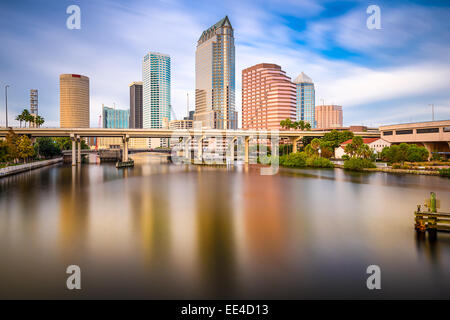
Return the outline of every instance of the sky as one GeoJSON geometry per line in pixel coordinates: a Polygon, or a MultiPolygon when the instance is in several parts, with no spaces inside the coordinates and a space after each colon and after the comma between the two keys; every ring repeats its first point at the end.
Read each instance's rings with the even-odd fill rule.
{"type": "Polygon", "coordinates": [[[303,71],[314,80],[316,91],[316,105],[333,104],[343,105],[344,125],[359,125],[376,126],[387,124],[432,120],[431,104],[434,104],[435,120],[450,120],[450,1],[402,1],[256,0],[199,1],[165,0],[56,0],[0,0],[0,125],[5,125],[5,84],[10,85],[8,92],[9,123],[15,125],[14,117],[25,108],[29,108],[29,89],[39,89],[39,113],[47,120],[44,126],[59,127],[59,75],[65,73],[81,74],[90,77],[90,121],[92,127],[98,127],[102,104],[123,109],[129,108],[129,83],[142,80],[142,58],[149,50],[171,55],[171,71],[172,118],[180,119],[186,115],[187,97],[189,93],[190,110],[194,110],[196,42],[203,31],[227,15],[234,29],[236,53],[236,110],[241,114],[241,77],[243,69],[262,62],[278,64],[293,79],[303,71]],[[66,27],[67,7],[74,4],[81,8],[81,30],[70,30],[66,27]],[[369,5],[376,5],[380,7],[381,29],[369,29],[366,22],[370,15],[366,12],[369,5]]]}

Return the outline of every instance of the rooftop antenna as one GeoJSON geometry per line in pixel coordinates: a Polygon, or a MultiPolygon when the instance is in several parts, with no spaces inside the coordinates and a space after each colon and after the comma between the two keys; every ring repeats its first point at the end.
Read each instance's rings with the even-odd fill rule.
{"type": "Polygon", "coordinates": [[[436,120],[435,119],[434,114],[434,104],[429,104],[432,108],[432,121],[436,120]]]}

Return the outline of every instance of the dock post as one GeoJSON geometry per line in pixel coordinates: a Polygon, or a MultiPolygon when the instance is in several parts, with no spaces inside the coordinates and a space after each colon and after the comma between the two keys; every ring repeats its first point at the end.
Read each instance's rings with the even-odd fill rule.
{"type": "MultiPolygon", "coordinates": [[[[433,233],[437,231],[437,219],[436,217],[432,217],[428,219],[428,229],[429,233],[433,233]]],[[[431,192],[430,195],[430,211],[433,213],[437,213],[436,198],[436,194],[433,192],[431,192]]]]}

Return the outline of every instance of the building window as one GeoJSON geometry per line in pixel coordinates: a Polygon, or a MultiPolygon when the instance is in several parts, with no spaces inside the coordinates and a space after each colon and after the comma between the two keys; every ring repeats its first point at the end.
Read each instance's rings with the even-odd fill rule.
{"type": "Polygon", "coordinates": [[[413,130],[411,129],[409,130],[396,130],[396,134],[398,135],[411,134],[413,133],[413,130]]]}
{"type": "Polygon", "coordinates": [[[426,128],[422,129],[418,129],[415,131],[419,134],[424,133],[437,133],[439,132],[439,128],[426,128]]]}
{"type": "Polygon", "coordinates": [[[382,135],[386,136],[394,134],[393,133],[393,131],[386,131],[382,133],[384,134],[382,135]]]}

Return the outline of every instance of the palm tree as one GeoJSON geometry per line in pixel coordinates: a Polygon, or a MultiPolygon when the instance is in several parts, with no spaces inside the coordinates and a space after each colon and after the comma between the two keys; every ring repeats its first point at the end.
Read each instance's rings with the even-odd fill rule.
{"type": "Polygon", "coordinates": [[[38,128],[39,127],[45,122],[45,119],[42,117],[38,115],[38,116],[35,117],[34,121],[38,128]]]}
{"type": "Polygon", "coordinates": [[[300,120],[299,123],[299,128],[303,131],[305,128],[305,122],[302,120],[300,120]]]}
{"type": "Polygon", "coordinates": [[[29,118],[32,117],[28,110],[26,109],[24,109],[21,114],[20,117],[21,115],[22,121],[26,122],[25,123],[25,128],[27,123],[33,121],[29,118]]]}
{"type": "Polygon", "coordinates": [[[305,122],[305,129],[309,131],[310,129],[311,131],[311,125],[308,121],[306,124],[305,122]]]}
{"type": "Polygon", "coordinates": [[[281,128],[284,129],[286,126],[286,120],[281,120],[280,123],[281,128]]]}
{"type": "Polygon", "coordinates": [[[23,118],[21,114],[20,114],[14,119],[18,121],[19,121],[20,127],[21,129],[21,124],[24,119],[23,118]]]}

